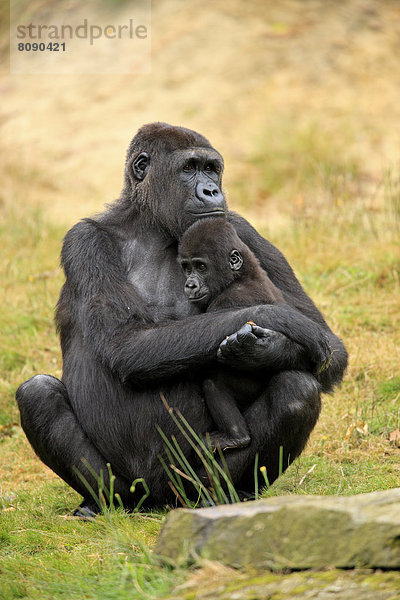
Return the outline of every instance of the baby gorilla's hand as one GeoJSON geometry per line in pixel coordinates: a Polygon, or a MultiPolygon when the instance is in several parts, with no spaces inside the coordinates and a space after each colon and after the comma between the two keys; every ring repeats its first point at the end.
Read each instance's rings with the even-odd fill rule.
{"type": "Polygon", "coordinates": [[[245,370],[251,370],[266,367],[275,367],[287,347],[289,340],[284,334],[272,330],[259,327],[252,322],[248,322],[235,333],[229,336],[221,343],[217,352],[218,361],[229,366],[245,370]]]}

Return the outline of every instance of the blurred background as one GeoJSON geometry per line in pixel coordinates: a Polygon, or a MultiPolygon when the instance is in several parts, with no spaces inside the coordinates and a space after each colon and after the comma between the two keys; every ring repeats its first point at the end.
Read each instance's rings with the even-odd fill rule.
{"type": "MultiPolygon", "coordinates": [[[[120,194],[126,149],[132,136],[143,123],[160,120],[194,129],[205,135],[225,157],[225,187],[231,208],[238,211],[284,252],[302,283],[351,352],[351,361],[344,385],[333,397],[326,398],[323,412],[303,460],[320,464],[303,486],[303,490],[321,493],[368,491],[398,484],[400,372],[399,366],[400,96],[400,3],[396,0],[248,0],[165,0],[152,1],[152,49],[150,75],[9,75],[8,65],[7,13],[2,7],[0,138],[1,313],[0,318],[0,435],[6,457],[0,472],[4,487],[14,491],[54,477],[33,455],[20,429],[13,395],[18,384],[38,371],[61,375],[61,359],[52,315],[63,278],[59,268],[59,254],[63,235],[74,222],[97,211],[120,194]],[[329,488],[326,469],[321,463],[329,464],[329,488]]],[[[75,1],[68,4],[92,19],[105,8],[121,21],[130,14],[130,1],[104,0],[89,9],[75,1]]],[[[52,0],[41,0],[37,5],[52,10],[52,0]]]]}

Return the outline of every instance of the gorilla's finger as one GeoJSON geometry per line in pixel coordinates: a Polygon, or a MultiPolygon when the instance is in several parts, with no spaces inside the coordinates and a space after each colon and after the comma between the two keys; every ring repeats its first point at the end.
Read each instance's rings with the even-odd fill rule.
{"type": "Polygon", "coordinates": [[[240,347],[240,344],[238,338],[238,334],[236,333],[228,337],[225,341],[224,347],[225,347],[230,350],[233,350],[240,347]]]}
{"type": "Polygon", "coordinates": [[[257,339],[251,332],[251,327],[245,325],[237,332],[233,334],[226,339],[226,345],[231,349],[239,349],[244,346],[249,346],[254,345],[257,339]]]}
{"type": "Polygon", "coordinates": [[[224,341],[220,346],[217,351],[217,357],[219,361],[224,361],[228,360],[232,353],[232,352],[231,348],[227,346],[225,339],[224,341]]]}
{"type": "Polygon", "coordinates": [[[254,324],[252,327],[252,332],[256,337],[261,338],[270,337],[271,333],[272,334],[278,333],[273,330],[267,328],[263,328],[254,324]]]}
{"type": "Polygon", "coordinates": [[[221,362],[227,361],[226,360],[226,358],[223,353],[223,351],[220,346],[217,351],[217,359],[221,362]]]}
{"type": "Polygon", "coordinates": [[[254,345],[258,338],[250,331],[245,331],[239,330],[236,335],[237,336],[237,340],[240,345],[245,346],[254,345]]]}

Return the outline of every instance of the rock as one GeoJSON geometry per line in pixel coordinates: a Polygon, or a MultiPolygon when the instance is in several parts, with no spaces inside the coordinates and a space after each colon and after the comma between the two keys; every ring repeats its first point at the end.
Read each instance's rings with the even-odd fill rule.
{"type": "Polygon", "coordinates": [[[347,568],[362,567],[389,569],[400,569],[400,488],[391,490],[347,497],[321,496],[299,496],[279,497],[245,503],[193,510],[187,509],[177,509],[169,513],[163,526],[156,547],[156,553],[178,563],[199,557],[218,561],[228,566],[279,569],[301,569],[329,567],[347,568]]]}
{"type": "Polygon", "coordinates": [[[301,600],[399,600],[400,580],[400,572],[396,571],[350,570],[298,571],[290,573],[273,573],[264,570],[257,573],[225,567],[216,562],[205,561],[201,569],[193,570],[186,581],[176,587],[167,600],[227,600],[280,600],[284,599],[301,600]]]}

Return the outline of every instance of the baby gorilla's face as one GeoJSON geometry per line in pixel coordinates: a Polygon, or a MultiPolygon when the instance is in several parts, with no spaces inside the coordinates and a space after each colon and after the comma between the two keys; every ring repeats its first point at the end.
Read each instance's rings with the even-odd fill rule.
{"type": "Polygon", "coordinates": [[[185,294],[190,302],[202,308],[206,308],[211,298],[211,291],[209,283],[212,273],[212,266],[205,257],[189,257],[180,259],[181,267],[186,277],[186,281],[184,287],[185,294]]]}
{"type": "Polygon", "coordinates": [[[225,253],[211,258],[208,254],[192,256],[187,254],[179,256],[179,262],[186,277],[184,289],[186,295],[189,301],[205,311],[211,300],[214,300],[224,289],[228,288],[234,279],[233,272],[240,270],[243,264],[243,259],[238,250],[232,250],[228,253],[225,253]]]}
{"type": "Polygon", "coordinates": [[[214,302],[221,293],[229,288],[232,283],[240,278],[239,273],[244,263],[241,249],[246,248],[241,241],[232,225],[223,218],[219,217],[208,217],[198,219],[184,234],[180,242],[178,250],[178,261],[186,277],[184,290],[188,300],[203,310],[207,310],[210,304],[214,302]]]}

